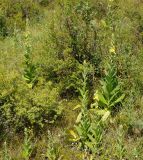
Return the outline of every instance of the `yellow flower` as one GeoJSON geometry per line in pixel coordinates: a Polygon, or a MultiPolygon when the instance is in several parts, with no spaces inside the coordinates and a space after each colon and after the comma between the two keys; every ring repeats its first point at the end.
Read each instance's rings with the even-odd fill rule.
{"type": "Polygon", "coordinates": [[[110,53],[112,53],[116,54],[115,47],[116,46],[112,46],[109,50],[110,53]]]}
{"type": "Polygon", "coordinates": [[[98,91],[96,91],[96,93],[94,95],[94,100],[100,101],[99,100],[98,91]]]}
{"type": "Polygon", "coordinates": [[[26,39],[27,38],[30,36],[30,32],[28,31],[26,31],[24,35],[26,39]]]}
{"type": "Polygon", "coordinates": [[[100,22],[103,27],[106,27],[107,25],[105,21],[105,20],[102,19],[100,22]]]}

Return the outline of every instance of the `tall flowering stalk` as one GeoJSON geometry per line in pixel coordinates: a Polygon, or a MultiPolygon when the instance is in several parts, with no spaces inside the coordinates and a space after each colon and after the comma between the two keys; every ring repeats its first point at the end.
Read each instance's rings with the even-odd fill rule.
{"type": "Polygon", "coordinates": [[[36,67],[33,63],[32,60],[32,48],[31,44],[30,37],[31,36],[29,31],[26,31],[25,34],[25,38],[24,36],[25,41],[24,45],[25,49],[24,55],[25,59],[24,63],[25,65],[24,72],[23,76],[29,88],[33,88],[34,85],[36,81],[37,75],[36,67]]]}

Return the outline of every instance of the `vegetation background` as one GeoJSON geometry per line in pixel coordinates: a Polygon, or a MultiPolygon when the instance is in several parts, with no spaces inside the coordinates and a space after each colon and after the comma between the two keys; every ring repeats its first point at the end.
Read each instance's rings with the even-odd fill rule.
{"type": "Polygon", "coordinates": [[[1,0],[0,3],[0,159],[3,160],[142,160],[143,154],[143,70],[142,64],[143,60],[143,0],[137,0],[50,0],[1,0]]]}

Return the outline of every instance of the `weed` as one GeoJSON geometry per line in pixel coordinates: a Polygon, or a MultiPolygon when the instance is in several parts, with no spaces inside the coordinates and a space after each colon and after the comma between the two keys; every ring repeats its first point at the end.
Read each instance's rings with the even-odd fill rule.
{"type": "Polygon", "coordinates": [[[97,107],[98,105],[98,108],[103,110],[105,109],[111,112],[113,111],[117,111],[119,110],[119,106],[120,106],[125,96],[126,95],[122,93],[120,84],[119,83],[117,78],[115,66],[109,64],[108,67],[108,69],[106,73],[105,78],[101,80],[101,83],[102,87],[101,91],[97,90],[95,94],[94,99],[95,99],[97,103],[96,102],[93,106],[95,105],[97,107]]]}
{"type": "Polygon", "coordinates": [[[32,49],[30,43],[30,34],[27,30],[26,32],[25,37],[26,42],[25,43],[25,52],[24,56],[25,58],[25,62],[24,75],[23,75],[26,82],[29,88],[33,88],[36,81],[37,75],[36,68],[37,67],[33,64],[31,55],[32,53],[32,49]]]}
{"type": "Polygon", "coordinates": [[[25,127],[24,134],[24,141],[23,145],[22,156],[25,160],[29,160],[30,157],[34,146],[33,145],[31,141],[31,139],[30,130],[29,130],[26,128],[25,127]]]}
{"type": "Polygon", "coordinates": [[[63,157],[60,152],[61,147],[59,146],[58,141],[58,140],[54,138],[50,131],[48,133],[48,143],[47,150],[45,158],[49,160],[62,160],[63,157]]]}
{"type": "Polygon", "coordinates": [[[9,154],[9,152],[7,146],[7,142],[4,142],[3,151],[3,155],[2,160],[11,160],[11,158],[9,154]]]}

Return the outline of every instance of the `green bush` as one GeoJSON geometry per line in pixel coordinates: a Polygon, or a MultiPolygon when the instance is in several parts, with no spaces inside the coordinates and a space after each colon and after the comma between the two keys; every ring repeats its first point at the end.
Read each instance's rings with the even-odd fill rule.
{"type": "Polygon", "coordinates": [[[4,114],[7,121],[10,121],[9,124],[14,124],[17,129],[22,128],[25,126],[33,126],[38,127],[38,126],[42,127],[44,124],[49,123],[53,123],[56,118],[61,114],[62,110],[59,105],[58,100],[58,88],[54,87],[53,86],[52,82],[48,82],[32,89],[27,88],[24,83],[20,84],[17,85],[17,89],[15,89],[13,94],[10,98],[9,102],[5,103],[1,108],[3,113],[4,114]]]}
{"type": "Polygon", "coordinates": [[[54,0],[40,0],[39,4],[40,2],[40,5],[45,6],[45,7],[49,5],[49,3],[50,3],[54,0]]]}
{"type": "Polygon", "coordinates": [[[7,32],[6,21],[6,20],[4,16],[2,14],[0,17],[0,36],[5,37],[7,35],[6,30],[7,32]]]}
{"type": "Polygon", "coordinates": [[[16,30],[24,30],[26,26],[26,18],[30,19],[31,20],[38,19],[42,12],[41,11],[39,6],[37,2],[32,2],[31,0],[21,1],[1,0],[3,1],[0,4],[0,10],[2,14],[1,18],[0,19],[0,32],[2,32],[2,35],[7,35],[5,34],[11,35],[16,30]]]}
{"type": "Polygon", "coordinates": [[[94,74],[100,74],[100,69],[101,57],[97,50],[98,45],[96,45],[97,36],[97,32],[96,27],[94,23],[94,7],[88,2],[77,1],[77,2],[72,1],[68,2],[65,1],[55,4],[55,9],[56,7],[57,12],[53,12],[53,18],[51,18],[48,27],[48,33],[46,41],[44,48],[46,53],[44,55],[47,59],[47,64],[43,68],[45,67],[48,73],[50,80],[54,80],[60,84],[61,88],[61,94],[66,96],[68,92],[74,95],[77,88],[77,83],[74,83],[73,77],[75,78],[80,76],[79,71],[80,66],[82,65],[85,60],[92,65],[93,69],[92,73],[90,73],[90,80],[92,86],[94,74]],[[52,67],[49,58],[49,56],[52,60],[52,67]],[[52,58],[50,57],[54,57],[54,61],[52,58]]]}
{"type": "Polygon", "coordinates": [[[1,81],[0,86],[1,90],[0,99],[0,104],[1,122],[0,124],[1,130],[6,131],[13,127],[14,130],[18,130],[30,126],[35,128],[38,127],[42,128],[45,124],[54,123],[57,118],[62,115],[62,107],[60,102],[59,93],[59,87],[51,82],[46,80],[42,77],[38,77],[38,81],[35,87],[33,88],[29,87],[23,78],[20,74],[14,71],[9,74],[1,75],[0,81],[1,81]]]}

